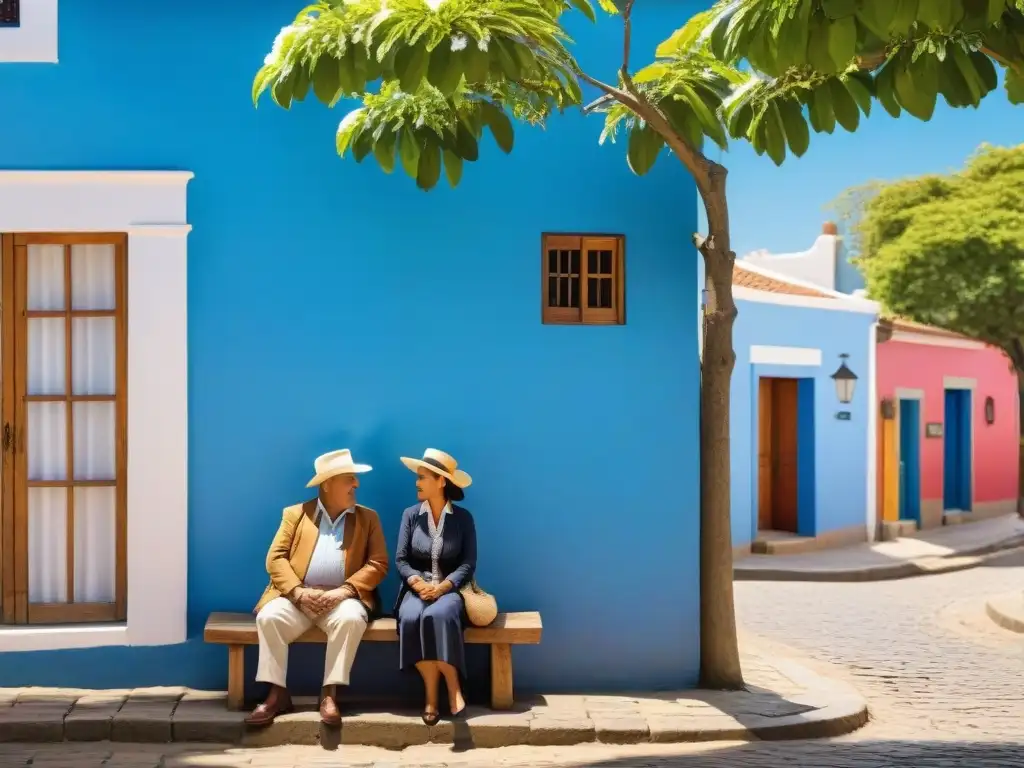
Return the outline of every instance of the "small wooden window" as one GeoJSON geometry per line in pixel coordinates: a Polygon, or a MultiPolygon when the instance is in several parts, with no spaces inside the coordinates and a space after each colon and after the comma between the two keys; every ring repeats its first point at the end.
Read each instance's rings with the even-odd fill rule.
{"type": "Polygon", "coordinates": [[[119,233],[60,234],[2,235],[2,244],[2,449],[3,465],[0,513],[0,581],[2,588],[0,612],[6,624],[122,621],[126,616],[126,333],[126,235],[119,233]]]}
{"type": "Polygon", "coordinates": [[[20,0],[0,0],[0,27],[20,26],[20,0]]]}
{"type": "Polygon", "coordinates": [[[549,324],[625,324],[624,289],[624,237],[612,235],[581,235],[545,234],[542,239],[542,322],[549,324]]]}

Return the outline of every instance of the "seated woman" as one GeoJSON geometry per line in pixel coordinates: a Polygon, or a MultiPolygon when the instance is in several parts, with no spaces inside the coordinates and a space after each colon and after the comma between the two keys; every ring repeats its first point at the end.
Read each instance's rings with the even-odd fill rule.
{"type": "Polygon", "coordinates": [[[417,475],[416,486],[418,503],[404,511],[399,534],[395,562],[403,582],[395,605],[400,645],[400,669],[407,670],[415,667],[423,678],[426,696],[422,719],[426,725],[435,725],[439,718],[438,691],[440,678],[444,676],[452,717],[459,717],[466,707],[460,677],[465,677],[463,628],[465,613],[460,589],[471,582],[475,572],[477,552],[475,524],[469,511],[450,502],[464,499],[464,489],[472,483],[470,476],[458,468],[454,457],[434,449],[426,449],[422,459],[401,458],[402,462],[417,475]]]}

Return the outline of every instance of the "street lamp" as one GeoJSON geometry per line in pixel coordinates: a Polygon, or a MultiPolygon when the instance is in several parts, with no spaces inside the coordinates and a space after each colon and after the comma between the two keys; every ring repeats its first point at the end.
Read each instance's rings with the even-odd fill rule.
{"type": "Polygon", "coordinates": [[[844,353],[840,355],[841,363],[839,367],[831,377],[834,381],[839,402],[843,404],[848,404],[852,401],[857,379],[858,378],[846,364],[845,360],[850,356],[844,353]]]}

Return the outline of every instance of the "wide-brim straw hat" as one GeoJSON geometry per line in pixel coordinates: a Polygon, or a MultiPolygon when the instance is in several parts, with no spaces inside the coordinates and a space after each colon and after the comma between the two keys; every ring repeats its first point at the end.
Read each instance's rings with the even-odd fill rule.
{"type": "Polygon", "coordinates": [[[463,470],[458,469],[458,463],[451,455],[436,449],[429,448],[424,451],[423,457],[419,459],[404,457],[400,457],[403,464],[413,472],[422,467],[451,481],[456,487],[464,489],[472,484],[472,477],[463,470]]]}
{"type": "Polygon", "coordinates": [[[314,464],[315,476],[308,482],[306,487],[318,486],[331,477],[343,474],[359,474],[371,471],[372,467],[365,464],[354,463],[350,449],[342,449],[323,454],[315,459],[314,464]]]}

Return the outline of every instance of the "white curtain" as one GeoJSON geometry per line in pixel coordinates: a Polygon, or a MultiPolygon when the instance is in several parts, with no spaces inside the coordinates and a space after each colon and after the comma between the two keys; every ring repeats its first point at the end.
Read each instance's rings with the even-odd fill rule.
{"type": "MultiPolygon", "coordinates": [[[[73,493],[74,603],[115,601],[116,538],[115,534],[116,488],[112,486],[67,488],[37,487],[28,490],[29,540],[29,602],[67,602],[68,497],[73,493]]],[[[29,480],[115,481],[116,477],[116,409],[114,401],[75,401],[71,415],[73,468],[68,466],[68,418],[66,402],[28,402],[26,444],[29,480]]],[[[114,317],[74,317],[69,341],[66,337],[66,319],[56,317],[28,319],[28,395],[65,395],[70,382],[72,395],[116,395],[116,326],[114,317]],[[71,372],[67,371],[67,342],[71,344],[71,372]]],[[[115,310],[114,245],[76,245],[71,247],[71,302],[73,310],[115,310]]],[[[65,311],[65,246],[38,245],[28,247],[28,310],[65,311]]]]}

